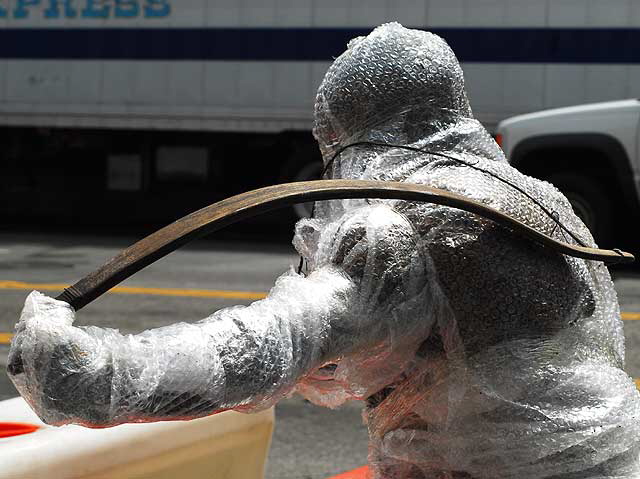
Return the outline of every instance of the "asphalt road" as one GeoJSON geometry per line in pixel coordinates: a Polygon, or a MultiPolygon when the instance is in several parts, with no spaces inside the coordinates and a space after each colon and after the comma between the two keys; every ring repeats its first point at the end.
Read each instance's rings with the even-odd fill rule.
{"type": "MultiPolygon", "coordinates": [[[[290,244],[270,244],[249,237],[251,241],[228,243],[200,242],[181,249],[139,273],[123,284],[132,294],[107,294],[81,311],[76,324],[114,327],[132,333],[178,321],[196,321],[223,307],[250,303],[250,299],[224,298],[207,291],[230,291],[238,293],[263,293],[269,290],[275,278],[298,261],[290,244]],[[143,288],[155,288],[165,292],[169,289],[181,289],[171,294],[151,294],[143,288]]],[[[328,410],[313,406],[300,398],[292,398],[277,405],[277,424],[266,478],[325,478],[333,474],[358,467],[366,462],[366,432],[360,417],[360,404],[353,403],[337,410],[328,410]]],[[[11,333],[31,284],[51,285],[40,289],[51,295],[56,295],[56,284],[72,283],[133,242],[134,238],[112,238],[81,236],[0,234],[0,366],[6,362],[7,346],[2,334],[11,333]]],[[[623,312],[640,314],[640,274],[632,272],[614,274],[623,312]]],[[[640,315],[626,314],[639,320],[625,320],[625,332],[627,339],[627,370],[634,378],[640,378],[640,315]]],[[[0,399],[11,397],[16,394],[4,372],[0,372],[0,399]]]]}

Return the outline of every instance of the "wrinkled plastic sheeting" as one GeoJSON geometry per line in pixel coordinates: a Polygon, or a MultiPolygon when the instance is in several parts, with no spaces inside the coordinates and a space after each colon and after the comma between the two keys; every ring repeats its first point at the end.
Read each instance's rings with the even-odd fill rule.
{"type": "MultiPolygon", "coordinates": [[[[435,205],[391,201],[347,200],[318,203],[316,219],[302,221],[298,227],[298,249],[306,253],[311,270],[321,264],[336,235],[316,232],[333,228],[343,233],[343,242],[361,243],[360,237],[375,237],[358,226],[344,226],[382,204],[410,223],[417,249],[425,254],[426,279],[435,280],[427,307],[419,306],[410,322],[433,324],[432,333],[402,369],[402,374],[371,398],[364,414],[370,433],[370,460],[376,478],[470,477],[479,478],[640,478],[640,397],[632,380],[623,372],[624,340],[616,293],[605,265],[556,254],[518,238],[494,224],[469,213],[435,205]]],[[[436,35],[389,23],[350,43],[349,49],[332,64],[317,93],[315,133],[326,163],[339,154],[327,170],[331,177],[415,182],[452,191],[494,207],[561,241],[596,246],[589,232],[573,212],[568,200],[551,184],[523,175],[510,166],[496,143],[473,116],[466,96],[462,69],[450,48],[436,35]],[[422,153],[387,146],[363,145],[362,141],[409,146],[427,151],[422,153]]],[[[362,260],[354,260],[362,277],[379,286],[374,269],[361,268],[362,260]]],[[[388,227],[381,225],[376,236],[402,244],[388,227]]],[[[362,374],[354,364],[341,371],[344,379],[362,374]]],[[[382,242],[362,248],[369,256],[382,242]]],[[[319,402],[327,402],[326,394],[320,394],[319,402]]]]}
{"type": "MultiPolygon", "coordinates": [[[[126,337],[113,330],[72,327],[73,313],[67,305],[34,293],[28,298],[11,351],[12,380],[40,416],[47,422],[104,426],[125,422],[197,417],[227,408],[249,411],[267,407],[296,390],[316,403],[334,408],[349,399],[367,399],[364,414],[370,433],[370,461],[375,478],[628,479],[640,477],[640,396],[624,369],[624,342],[617,298],[608,271],[602,263],[563,256],[520,238],[504,228],[470,213],[436,205],[389,200],[355,200],[318,202],[315,218],[298,222],[294,243],[307,265],[303,274],[290,271],[281,277],[266,299],[245,307],[223,309],[197,324],[178,324],[126,337]]],[[[330,68],[318,91],[314,132],[327,163],[340,152],[327,171],[330,177],[406,181],[447,189],[482,202],[560,240],[594,246],[593,239],[564,196],[550,184],[523,175],[509,165],[498,146],[472,114],[464,89],[463,73],[452,51],[440,37],[394,24],[380,26],[367,37],[355,39],[330,68]],[[361,143],[376,142],[422,148],[426,153],[361,143]]]]}
{"type": "Polygon", "coordinates": [[[292,272],[281,276],[268,297],[249,306],[223,309],[196,324],[180,323],[126,336],[113,329],[72,326],[76,315],[67,303],[53,299],[34,291],[27,298],[9,354],[9,374],[17,389],[44,422],[55,425],[74,423],[92,427],[108,427],[124,423],[196,418],[229,409],[256,411],[270,407],[278,400],[292,393],[297,379],[322,360],[321,338],[329,326],[329,320],[339,315],[353,288],[352,283],[342,274],[330,268],[304,278],[292,272]]]}

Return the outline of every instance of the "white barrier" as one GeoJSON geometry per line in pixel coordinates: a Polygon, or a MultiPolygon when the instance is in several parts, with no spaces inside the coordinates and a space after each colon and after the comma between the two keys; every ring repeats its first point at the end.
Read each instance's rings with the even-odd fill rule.
{"type": "Polygon", "coordinates": [[[51,427],[42,423],[20,397],[0,402],[0,436],[3,429],[2,423],[20,423],[39,427],[35,432],[0,439],[0,479],[31,479],[50,478],[63,479],[150,478],[157,479],[188,478],[243,479],[262,479],[274,423],[273,409],[250,415],[233,412],[226,412],[199,420],[125,425],[109,429],[93,430],[77,426],[51,427]]]}

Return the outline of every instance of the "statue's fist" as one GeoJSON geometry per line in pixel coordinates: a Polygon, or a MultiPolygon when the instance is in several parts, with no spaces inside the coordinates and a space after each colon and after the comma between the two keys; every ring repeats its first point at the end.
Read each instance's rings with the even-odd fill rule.
{"type": "Polygon", "coordinates": [[[80,328],[73,327],[75,313],[69,304],[53,299],[34,291],[27,298],[12,342],[8,360],[8,373],[19,392],[44,421],[55,424],[89,421],[96,422],[107,416],[110,406],[112,371],[110,353],[103,348],[100,340],[80,328]],[[78,410],[84,413],[78,416],[78,410]]]}
{"type": "Polygon", "coordinates": [[[67,303],[50,298],[34,290],[26,299],[10,350],[8,360],[8,374],[14,377],[25,373],[25,361],[38,367],[42,366],[46,359],[42,354],[53,344],[63,337],[63,329],[70,327],[74,320],[74,311],[67,303]]]}

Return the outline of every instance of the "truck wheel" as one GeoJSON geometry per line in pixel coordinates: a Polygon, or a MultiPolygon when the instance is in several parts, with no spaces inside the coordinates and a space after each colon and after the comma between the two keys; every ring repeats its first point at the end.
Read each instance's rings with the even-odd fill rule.
{"type": "Polygon", "coordinates": [[[590,177],[582,175],[569,173],[559,173],[552,176],[547,179],[558,188],[567,198],[571,204],[575,213],[585,224],[589,229],[598,245],[608,245],[613,238],[613,204],[611,198],[606,189],[602,184],[590,177]]]}
{"type": "MultiPolygon", "coordinates": [[[[308,181],[320,179],[320,175],[322,174],[323,164],[318,161],[314,162],[308,163],[302,167],[298,173],[294,176],[293,181],[308,181]]],[[[298,218],[306,218],[311,216],[313,206],[313,202],[306,203],[295,204],[293,208],[298,218]]]]}

